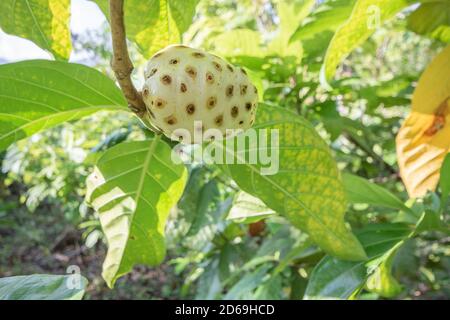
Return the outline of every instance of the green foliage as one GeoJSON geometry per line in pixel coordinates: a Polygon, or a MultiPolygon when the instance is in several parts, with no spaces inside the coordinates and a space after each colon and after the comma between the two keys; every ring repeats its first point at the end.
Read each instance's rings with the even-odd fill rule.
{"type": "Polygon", "coordinates": [[[70,63],[35,60],[8,64],[0,66],[0,149],[4,149],[14,142],[38,132],[67,121],[73,121],[101,110],[126,110],[126,102],[120,91],[112,81],[94,69],[84,66],[70,63]]]}
{"type": "Polygon", "coordinates": [[[390,208],[407,211],[411,210],[406,207],[402,201],[392,193],[385,189],[360,177],[354,175],[348,174],[344,174],[343,179],[344,185],[349,201],[353,203],[364,203],[373,205],[384,206],[390,208]]]}
{"type": "MultiPolygon", "coordinates": [[[[181,36],[189,26],[195,13],[196,6],[199,0],[126,0],[124,8],[126,29],[128,38],[137,44],[140,52],[144,57],[149,58],[157,51],[165,47],[170,44],[181,42],[181,36]]],[[[105,15],[109,18],[109,0],[92,0],[97,3],[105,15]]]]}
{"type": "Polygon", "coordinates": [[[254,165],[249,163],[239,164],[237,157],[234,165],[226,164],[226,169],[239,186],[245,191],[259,198],[273,210],[284,215],[297,227],[307,232],[318,245],[327,252],[345,259],[358,260],[364,259],[365,255],[360,245],[345,225],[343,219],[346,209],[346,202],[344,190],[334,161],[326,145],[309,124],[300,117],[296,117],[284,109],[260,104],[257,121],[254,128],[263,129],[279,130],[279,144],[274,145],[269,137],[259,137],[259,144],[249,145],[242,154],[236,153],[232,157],[240,156],[244,159],[250,159],[250,151],[254,148],[265,148],[267,152],[279,152],[279,160],[278,169],[273,175],[265,175],[262,161],[254,165]],[[269,142],[265,145],[260,141],[264,139],[269,142]]]}
{"type": "Polygon", "coordinates": [[[415,32],[419,34],[426,35],[439,40],[443,42],[450,43],[450,7],[448,1],[444,0],[436,0],[422,3],[419,8],[412,13],[408,18],[408,27],[415,32]]]}
{"type": "Polygon", "coordinates": [[[71,52],[71,36],[69,28],[70,8],[70,0],[28,0],[24,1],[10,0],[5,0],[0,2],[0,27],[7,33],[28,39],[34,42],[42,48],[52,53],[57,59],[68,60],[71,52]]]}
{"type": "Polygon", "coordinates": [[[29,276],[19,276],[4,278],[0,278],[0,300],[81,300],[84,294],[87,281],[84,277],[80,276],[76,283],[73,277],[79,277],[72,275],[65,275],[61,276],[57,275],[31,275],[29,276]]]}
{"type": "Polygon", "coordinates": [[[327,82],[331,80],[339,63],[352,51],[364,42],[376,29],[380,27],[383,22],[391,18],[402,9],[409,5],[408,0],[368,0],[366,1],[357,1],[354,6],[352,13],[348,20],[336,31],[327,50],[323,66],[321,77],[322,84],[326,86],[327,82]]]}
{"type": "Polygon", "coordinates": [[[185,186],[186,176],[185,168],[172,162],[169,147],[157,137],[148,141],[123,143],[106,151],[97,162],[95,170],[88,178],[87,200],[99,214],[100,221],[107,238],[109,246],[108,254],[103,265],[103,277],[111,288],[114,284],[117,278],[130,271],[133,265],[140,263],[155,265],[161,263],[165,255],[164,232],[165,223],[170,209],[178,201],[185,186]]]}
{"type": "MultiPolygon", "coordinates": [[[[107,296],[119,297],[123,289],[147,292],[149,273],[172,273],[156,297],[212,299],[298,299],[416,298],[447,298],[450,269],[448,234],[449,156],[441,169],[440,189],[421,199],[409,200],[396,172],[395,135],[408,109],[415,81],[430,59],[440,50],[447,37],[447,9],[440,0],[422,1],[421,7],[411,7],[393,19],[394,15],[415,1],[403,0],[388,1],[300,0],[288,1],[125,0],[125,20],[128,39],[138,47],[130,47],[139,76],[147,58],[168,44],[181,42],[210,50],[245,68],[258,90],[260,101],[255,129],[279,129],[279,171],[271,175],[262,175],[263,162],[212,166],[205,163],[174,164],[169,148],[177,145],[146,130],[127,110],[124,97],[114,82],[93,68],[65,62],[31,61],[0,65],[0,143],[2,166],[0,181],[0,242],[6,246],[0,260],[0,275],[7,276],[21,271],[28,263],[8,256],[19,241],[33,245],[44,231],[32,224],[43,212],[48,216],[55,212],[83,229],[84,246],[96,257],[108,250],[102,273],[109,287],[116,286],[107,296]],[[143,279],[144,289],[132,286],[136,278],[143,279]],[[336,75],[332,90],[319,84],[330,81],[336,75]],[[94,210],[81,201],[87,192],[86,200],[94,210]],[[138,264],[158,267],[148,270],[138,264]]],[[[0,25],[5,32],[28,38],[60,59],[69,58],[68,1],[49,1],[36,7],[32,1],[18,2],[13,11],[11,0],[0,3],[0,25]]],[[[72,292],[63,285],[67,276],[38,276],[0,279],[0,292],[18,300],[26,290],[34,298],[81,298],[85,288],[72,292]],[[17,289],[17,279],[28,286],[17,289]]],[[[73,38],[77,54],[89,53],[89,64],[109,75],[109,38],[102,33],[73,38]]],[[[94,0],[108,17],[108,0],[94,0]]],[[[276,145],[269,141],[268,154],[277,153],[276,145]]],[[[47,256],[62,257],[51,248],[47,256]]],[[[208,145],[223,148],[221,142],[208,145]]],[[[90,274],[97,287],[99,279],[90,274]]],[[[243,156],[249,159],[249,146],[243,156]]]]}

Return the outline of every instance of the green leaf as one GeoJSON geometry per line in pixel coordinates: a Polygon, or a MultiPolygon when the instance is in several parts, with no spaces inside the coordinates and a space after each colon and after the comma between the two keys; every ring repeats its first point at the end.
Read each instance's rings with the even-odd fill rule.
{"type": "Polygon", "coordinates": [[[162,261],[165,255],[164,229],[169,210],[174,206],[181,196],[187,179],[187,173],[184,165],[174,163],[171,158],[171,148],[157,137],[147,141],[121,143],[106,151],[98,161],[94,171],[89,177],[87,182],[88,188],[86,200],[90,203],[99,214],[102,227],[108,242],[108,252],[103,265],[103,277],[109,286],[113,287],[116,279],[130,271],[135,264],[157,265],[162,261]]]}
{"type": "Polygon", "coordinates": [[[0,300],[79,300],[83,297],[87,283],[87,280],[80,275],[78,280],[73,278],[79,275],[52,275],[36,274],[37,275],[21,276],[17,276],[4,278],[0,278],[0,300]]]}
{"type": "Polygon", "coordinates": [[[366,289],[371,292],[376,293],[381,296],[385,298],[393,298],[402,292],[403,288],[393,276],[392,273],[392,267],[393,261],[396,255],[397,249],[391,250],[386,254],[379,258],[381,261],[375,270],[368,278],[366,282],[366,289]]]}
{"type": "MultiPolygon", "coordinates": [[[[151,57],[154,53],[170,44],[181,42],[181,36],[191,24],[199,0],[126,0],[124,9],[127,37],[132,41],[136,43],[143,56],[147,58],[151,57]]],[[[108,0],[93,0],[100,8],[109,19],[109,9],[108,0]]]]}
{"type": "Polygon", "coordinates": [[[249,148],[248,144],[238,153],[225,150],[228,154],[234,157],[234,164],[229,164],[224,168],[244,191],[260,199],[272,210],[287,217],[294,226],[308,233],[313,240],[326,252],[343,259],[360,260],[366,257],[361,245],[344,223],[344,215],[347,207],[347,203],[344,190],[335,161],[331,155],[329,148],[308,122],[292,112],[282,108],[260,104],[258,111],[257,121],[253,128],[266,130],[258,130],[258,143],[249,148]],[[270,155],[269,165],[263,165],[261,161],[253,164],[246,160],[244,164],[239,164],[243,159],[250,159],[250,150],[259,150],[259,154],[265,154],[270,155]],[[273,129],[278,129],[279,141],[271,141],[270,135],[273,129]],[[268,138],[268,144],[260,143],[268,138]],[[267,132],[265,138],[263,132],[267,132]]]}
{"type": "Polygon", "coordinates": [[[419,8],[414,11],[408,18],[408,28],[417,33],[423,35],[427,35],[443,42],[450,43],[450,6],[447,0],[436,0],[429,3],[422,3],[419,8]]]}
{"type": "Polygon", "coordinates": [[[404,205],[403,201],[389,191],[378,185],[358,176],[346,173],[343,176],[344,185],[349,201],[352,203],[363,203],[373,205],[386,207],[406,211],[410,211],[410,209],[404,205]]]}
{"type": "Polygon", "coordinates": [[[439,183],[441,191],[441,202],[446,202],[448,197],[450,194],[450,152],[445,158],[442,165],[440,172],[440,183],[439,183]]]}
{"type": "Polygon", "coordinates": [[[10,144],[23,138],[28,137],[35,133],[68,121],[76,120],[100,110],[127,110],[126,102],[122,94],[113,81],[94,69],[81,65],[62,62],[39,60],[0,65],[0,150],[7,148],[10,144]]]}
{"type": "Polygon", "coordinates": [[[351,16],[336,32],[328,48],[325,58],[321,73],[321,82],[325,87],[329,87],[328,82],[334,75],[337,67],[343,59],[372,35],[376,29],[380,27],[383,22],[391,18],[401,10],[410,4],[408,0],[366,0],[362,1],[356,1],[351,16]]]}
{"type": "Polygon", "coordinates": [[[70,0],[2,0],[0,3],[0,26],[4,32],[31,40],[40,47],[50,52],[58,59],[68,60],[71,52],[71,38],[69,26],[70,10],[70,0]]]}
{"type": "Polygon", "coordinates": [[[237,194],[232,207],[227,217],[230,220],[251,219],[251,221],[258,220],[276,214],[273,210],[269,209],[261,200],[245,192],[242,191],[237,194]]]}
{"type": "Polygon", "coordinates": [[[256,31],[248,29],[235,29],[223,33],[213,38],[212,43],[214,47],[214,51],[221,55],[229,57],[238,56],[261,57],[265,56],[264,50],[261,45],[262,41],[260,33],[256,31]]]}
{"type": "MultiPolygon", "coordinates": [[[[328,256],[324,257],[316,266],[313,271],[309,280],[305,295],[305,299],[347,299],[353,296],[363,287],[369,276],[378,273],[377,268],[385,263],[395,251],[411,234],[411,228],[404,224],[394,224],[380,224],[368,225],[356,234],[363,245],[369,257],[369,261],[359,262],[344,261],[328,256]]],[[[375,285],[377,276],[374,276],[371,284],[373,288],[379,288],[378,292],[382,293],[381,286],[375,285]]],[[[385,275],[386,269],[378,276],[385,275]]],[[[384,266],[389,268],[389,264],[384,266]]]]}
{"type": "Polygon", "coordinates": [[[317,36],[326,31],[336,31],[349,17],[352,11],[355,0],[338,0],[334,1],[327,1],[319,6],[297,29],[292,35],[290,41],[293,41],[310,39],[317,36]]]}

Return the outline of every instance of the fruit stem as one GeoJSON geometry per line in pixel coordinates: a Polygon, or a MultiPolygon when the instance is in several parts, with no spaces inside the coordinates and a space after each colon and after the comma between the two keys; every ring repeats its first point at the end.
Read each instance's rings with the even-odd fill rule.
{"type": "Polygon", "coordinates": [[[146,108],[141,93],[137,91],[131,79],[131,75],[134,68],[129,55],[126,38],[126,32],[124,20],[124,0],[109,0],[110,19],[113,51],[113,57],[111,62],[111,66],[115,74],[115,76],[124,95],[127,100],[130,109],[141,118],[143,118],[146,111],[146,108]]]}

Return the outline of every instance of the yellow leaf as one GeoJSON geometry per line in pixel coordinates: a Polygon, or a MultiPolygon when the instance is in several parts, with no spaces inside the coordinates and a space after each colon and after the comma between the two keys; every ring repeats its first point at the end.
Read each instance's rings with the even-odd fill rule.
{"type": "Polygon", "coordinates": [[[400,129],[396,140],[398,161],[400,169],[400,174],[410,197],[422,197],[427,191],[435,189],[439,180],[439,172],[443,161],[450,148],[450,46],[448,46],[432,61],[420,78],[412,100],[412,111],[400,129]]]}

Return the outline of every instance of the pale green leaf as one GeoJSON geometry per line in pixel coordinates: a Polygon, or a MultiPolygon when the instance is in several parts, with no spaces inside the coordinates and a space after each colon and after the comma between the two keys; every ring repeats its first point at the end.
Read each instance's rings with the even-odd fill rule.
{"type": "Polygon", "coordinates": [[[446,0],[438,0],[430,3],[422,3],[419,8],[414,11],[408,18],[408,28],[419,34],[428,35],[443,42],[450,43],[450,2],[446,0]]]}
{"type": "Polygon", "coordinates": [[[262,42],[260,33],[256,31],[248,29],[235,29],[223,33],[215,37],[212,41],[214,51],[221,55],[229,57],[236,56],[240,56],[263,57],[264,55],[263,49],[261,46],[261,42],[262,42]]]}
{"type": "MultiPolygon", "coordinates": [[[[140,51],[144,57],[148,58],[156,52],[170,44],[179,43],[181,40],[181,36],[187,29],[191,23],[199,0],[126,0],[124,9],[125,21],[127,32],[127,37],[132,41],[136,43],[140,51]]],[[[94,0],[108,18],[109,16],[109,9],[108,0],[94,0]]]]}
{"type": "Polygon", "coordinates": [[[68,60],[71,52],[71,36],[69,27],[70,11],[70,0],[2,0],[0,3],[0,27],[7,33],[31,40],[40,47],[52,53],[58,59],[63,59],[68,60]]]}
{"type": "Polygon", "coordinates": [[[322,68],[321,75],[321,82],[325,87],[329,87],[328,82],[334,76],[336,69],[343,59],[372,35],[381,25],[385,21],[393,17],[400,11],[409,5],[409,0],[365,0],[363,1],[356,1],[351,16],[336,32],[328,48],[322,68]]]}
{"type": "Polygon", "coordinates": [[[33,60],[4,65],[0,65],[0,150],[6,148],[12,143],[20,139],[30,136],[35,133],[67,121],[76,120],[100,110],[127,110],[126,102],[121,92],[114,82],[96,70],[82,65],[42,60],[33,60]]]}
{"type": "Polygon", "coordinates": [[[352,203],[362,203],[386,207],[406,211],[410,211],[399,198],[389,191],[378,185],[360,177],[347,173],[342,176],[343,178],[344,185],[349,201],[352,203]]]}
{"type": "Polygon", "coordinates": [[[84,277],[76,275],[55,275],[35,274],[35,275],[0,278],[0,300],[79,300],[83,297],[87,281],[84,277]]]}
{"type": "Polygon", "coordinates": [[[130,142],[122,143],[106,151],[98,161],[94,171],[88,178],[87,200],[99,214],[101,224],[108,243],[108,252],[103,265],[103,277],[111,288],[119,277],[129,272],[135,264],[157,265],[162,262],[165,255],[164,228],[169,211],[177,202],[181,196],[186,182],[187,176],[186,168],[181,164],[175,164],[171,157],[171,150],[167,144],[161,141],[159,136],[148,141],[130,142]]]}
{"type": "Polygon", "coordinates": [[[237,195],[233,203],[233,205],[226,219],[235,220],[253,218],[259,219],[267,217],[276,213],[269,208],[259,199],[245,192],[240,191],[237,195]]]}
{"type": "Polygon", "coordinates": [[[247,146],[237,154],[226,149],[226,153],[239,158],[234,160],[234,164],[228,164],[225,169],[244,191],[259,198],[272,210],[287,217],[295,227],[307,232],[313,240],[326,252],[343,259],[360,260],[366,257],[361,245],[344,223],[344,217],[347,206],[346,197],[336,164],[327,145],[308,122],[292,112],[282,108],[260,104],[254,129],[266,129],[269,138],[273,129],[278,129],[279,142],[269,139],[266,145],[260,142],[268,138],[261,135],[264,130],[256,130],[259,134],[255,139],[255,145],[247,146]],[[263,164],[261,160],[254,164],[247,161],[243,164],[238,164],[244,159],[250,159],[250,149],[252,153],[257,149],[261,155],[265,153],[270,156],[269,164],[263,164]]]}

